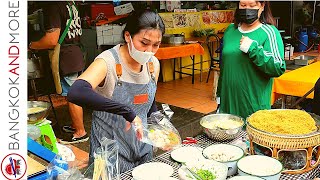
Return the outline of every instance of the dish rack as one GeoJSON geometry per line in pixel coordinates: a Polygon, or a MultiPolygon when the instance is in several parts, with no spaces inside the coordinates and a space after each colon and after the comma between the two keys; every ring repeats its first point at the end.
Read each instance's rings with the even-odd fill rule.
{"type": "Polygon", "coordinates": [[[261,146],[270,150],[273,158],[280,160],[279,154],[283,152],[301,151],[306,153],[306,162],[305,166],[299,169],[291,170],[284,170],[283,173],[292,174],[299,174],[304,173],[313,169],[320,165],[320,119],[313,116],[317,124],[317,130],[311,133],[303,135],[281,135],[268,132],[260,130],[252,126],[248,120],[246,129],[250,143],[250,154],[256,154],[254,144],[261,146]],[[315,162],[312,163],[313,156],[315,156],[315,162]]]}

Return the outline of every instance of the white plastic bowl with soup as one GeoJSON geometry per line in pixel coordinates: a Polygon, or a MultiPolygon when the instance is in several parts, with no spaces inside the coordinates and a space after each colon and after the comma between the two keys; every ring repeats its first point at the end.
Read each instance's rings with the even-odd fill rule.
{"type": "Polygon", "coordinates": [[[237,161],[244,156],[244,152],[242,148],[239,147],[234,145],[224,144],[216,144],[209,146],[203,150],[203,153],[204,157],[223,163],[227,166],[228,166],[228,176],[231,176],[237,173],[237,161]]]}
{"type": "Polygon", "coordinates": [[[260,155],[251,155],[243,158],[239,160],[237,164],[238,168],[238,172],[240,176],[247,175],[255,176],[258,177],[262,178],[266,180],[277,180],[279,179],[281,175],[281,171],[283,170],[283,166],[280,161],[277,160],[271,157],[260,155]]]}

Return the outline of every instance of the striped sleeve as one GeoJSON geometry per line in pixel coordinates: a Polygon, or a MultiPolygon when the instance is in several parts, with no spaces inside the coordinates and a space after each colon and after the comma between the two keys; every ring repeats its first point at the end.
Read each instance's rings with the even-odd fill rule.
{"type": "Polygon", "coordinates": [[[259,45],[257,41],[253,41],[250,46],[249,51],[248,49],[249,56],[253,61],[254,64],[262,71],[268,75],[272,77],[277,77],[281,75],[285,72],[286,67],[284,59],[284,47],[282,39],[280,34],[278,30],[273,26],[263,24],[262,29],[266,36],[266,41],[263,45],[259,45]]]}

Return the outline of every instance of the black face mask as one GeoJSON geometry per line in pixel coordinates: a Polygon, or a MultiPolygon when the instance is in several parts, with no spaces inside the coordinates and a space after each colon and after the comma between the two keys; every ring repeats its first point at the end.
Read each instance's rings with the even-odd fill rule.
{"type": "Polygon", "coordinates": [[[251,24],[256,20],[258,19],[258,10],[260,9],[237,9],[236,14],[236,18],[239,22],[247,24],[251,24]]]}

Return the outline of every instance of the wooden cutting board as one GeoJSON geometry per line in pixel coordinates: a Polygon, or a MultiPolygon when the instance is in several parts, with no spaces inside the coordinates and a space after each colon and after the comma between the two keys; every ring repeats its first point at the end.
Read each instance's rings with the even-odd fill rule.
{"type": "Polygon", "coordinates": [[[42,164],[37,161],[29,156],[27,158],[27,174],[28,176],[39,172],[47,169],[46,168],[43,164],[42,164]]]}

